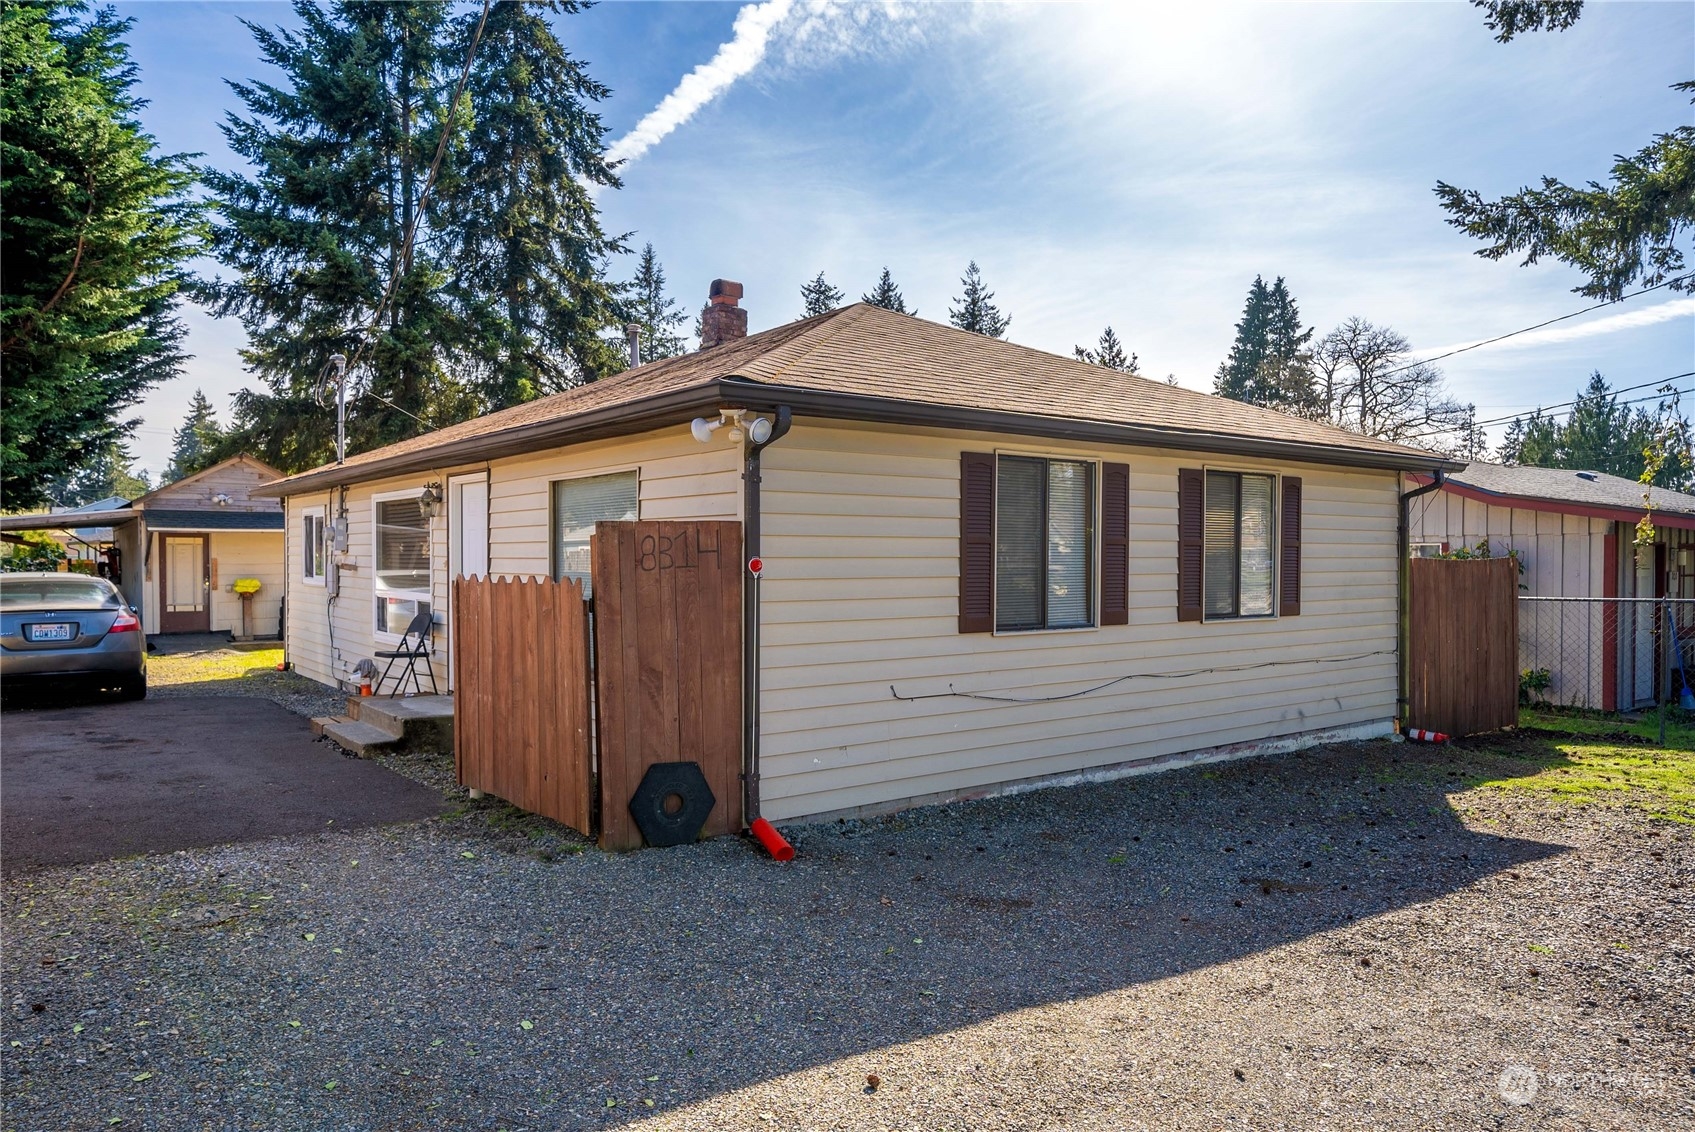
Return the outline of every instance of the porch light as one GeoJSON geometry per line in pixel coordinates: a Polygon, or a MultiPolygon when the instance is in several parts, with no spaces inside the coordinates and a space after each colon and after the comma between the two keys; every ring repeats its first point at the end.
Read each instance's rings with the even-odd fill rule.
{"type": "Polygon", "coordinates": [[[443,499],[439,482],[430,482],[424,489],[418,500],[420,513],[426,520],[432,519],[437,515],[443,499]]]}

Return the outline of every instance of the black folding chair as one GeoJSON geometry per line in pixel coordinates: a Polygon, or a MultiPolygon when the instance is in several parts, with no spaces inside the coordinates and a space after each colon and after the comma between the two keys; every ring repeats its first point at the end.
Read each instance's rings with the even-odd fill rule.
{"type": "Polygon", "coordinates": [[[422,659],[431,678],[432,694],[440,694],[430,662],[431,654],[429,640],[432,624],[432,615],[427,609],[415,615],[402,637],[398,648],[391,651],[376,651],[375,657],[389,661],[375,687],[378,694],[395,664],[402,660],[406,661],[406,667],[399,678],[396,687],[389,695],[393,698],[402,693],[409,675],[417,693],[422,694],[421,683],[416,671],[416,663],[422,659]]]}

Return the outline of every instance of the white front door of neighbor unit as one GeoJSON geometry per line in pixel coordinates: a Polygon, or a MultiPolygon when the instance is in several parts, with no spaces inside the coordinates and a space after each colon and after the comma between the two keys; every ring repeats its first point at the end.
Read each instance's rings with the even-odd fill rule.
{"type": "Polygon", "coordinates": [[[448,686],[453,687],[451,583],[457,577],[487,577],[489,565],[488,519],[489,509],[489,487],[486,473],[450,478],[448,484],[450,527],[449,545],[448,686]]]}
{"type": "MultiPolygon", "coordinates": [[[[1633,645],[1633,675],[1634,707],[1655,699],[1654,627],[1654,607],[1646,603],[1629,603],[1634,618],[1633,645]]],[[[1634,595],[1639,598],[1655,597],[1655,551],[1651,546],[1638,548],[1636,555],[1634,595]]]]}

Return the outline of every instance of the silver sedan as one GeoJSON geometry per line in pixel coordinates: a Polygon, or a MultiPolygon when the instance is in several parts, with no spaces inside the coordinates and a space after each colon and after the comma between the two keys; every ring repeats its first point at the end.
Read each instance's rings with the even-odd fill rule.
{"type": "Polygon", "coordinates": [[[118,690],[125,698],[140,699],[146,696],[146,663],[145,640],[139,616],[113,584],[105,579],[69,573],[0,573],[0,682],[8,693],[30,684],[62,689],[73,684],[118,690]]]}

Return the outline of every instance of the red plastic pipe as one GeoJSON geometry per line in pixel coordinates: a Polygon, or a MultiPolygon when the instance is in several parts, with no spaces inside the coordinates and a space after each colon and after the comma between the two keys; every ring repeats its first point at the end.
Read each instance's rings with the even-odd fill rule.
{"type": "Polygon", "coordinates": [[[795,856],[795,849],[765,818],[758,818],[751,824],[750,831],[775,860],[782,862],[791,861],[795,856]]]}

